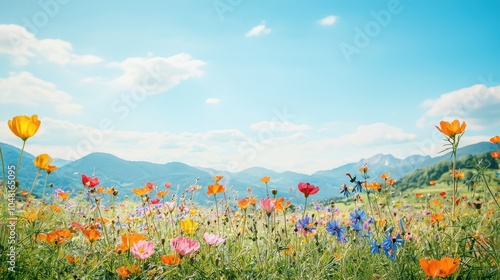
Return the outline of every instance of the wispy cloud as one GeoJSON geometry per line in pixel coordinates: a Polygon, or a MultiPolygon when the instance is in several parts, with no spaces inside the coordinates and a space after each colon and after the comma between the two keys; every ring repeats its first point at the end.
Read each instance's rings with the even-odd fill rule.
{"type": "Polygon", "coordinates": [[[441,120],[459,119],[475,125],[468,127],[471,129],[489,126],[500,123],[498,117],[500,114],[500,86],[491,87],[489,88],[482,84],[478,84],[467,88],[463,88],[455,91],[443,94],[436,99],[427,99],[420,106],[428,109],[421,118],[417,121],[417,126],[422,127],[430,125],[430,122],[435,123],[441,120]]]}
{"type": "Polygon", "coordinates": [[[320,24],[324,26],[331,26],[335,24],[338,20],[339,18],[336,16],[330,15],[328,16],[327,16],[318,21],[319,23],[320,24]]]}
{"type": "Polygon", "coordinates": [[[250,125],[250,129],[261,131],[266,131],[285,132],[289,132],[300,131],[309,130],[310,126],[306,125],[302,125],[289,122],[275,121],[264,121],[256,123],[250,125]]]}
{"type": "Polygon", "coordinates": [[[0,78],[0,104],[17,104],[34,107],[38,107],[43,104],[55,105],[56,111],[62,114],[77,114],[81,112],[82,106],[73,102],[71,96],[67,93],[57,88],[55,84],[48,82],[34,76],[28,72],[22,72],[20,73],[10,73],[8,78],[0,78]]]}
{"type": "Polygon", "coordinates": [[[0,53],[7,54],[11,56],[15,65],[24,65],[28,64],[30,59],[39,58],[47,59],[46,60],[60,65],[71,64],[94,64],[103,61],[100,57],[93,55],[78,55],[73,52],[72,44],[66,41],[58,39],[44,39],[40,40],[36,38],[34,34],[30,32],[21,26],[13,24],[0,24],[0,53]]]}
{"type": "Polygon", "coordinates": [[[217,98],[209,98],[205,100],[205,103],[210,104],[216,104],[220,103],[221,100],[217,98]]]}
{"type": "Polygon", "coordinates": [[[249,31],[245,34],[245,36],[250,37],[254,37],[263,35],[268,34],[271,32],[271,29],[267,27],[266,28],[265,22],[262,22],[262,23],[254,27],[249,31]]]}
{"type": "Polygon", "coordinates": [[[164,92],[179,84],[181,81],[196,77],[200,77],[204,73],[199,69],[206,63],[200,60],[194,59],[188,54],[182,53],[167,57],[128,58],[121,62],[108,63],[108,67],[120,68],[123,72],[120,76],[112,80],[113,84],[124,90],[135,90],[139,91],[144,95],[152,95],[164,92]]]}

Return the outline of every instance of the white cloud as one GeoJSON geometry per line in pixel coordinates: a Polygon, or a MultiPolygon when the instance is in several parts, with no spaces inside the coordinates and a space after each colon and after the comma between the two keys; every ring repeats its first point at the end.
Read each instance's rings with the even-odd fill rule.
{"type": "Polygon", "coordinates": [[[144,95],[152,95],[164,92],[172,88],[177,85],[182,81],[194,77],[200,77],[203,73],[199,68],[206,64],[203,61],[194,59],[188,54],[182,53],[168,57],[129,58],[121,62],[108,63],[108,67],[112,67],[119,68],[123,71],[122,75],[112,80],[113,84],[124,90],[129,90],[136,91],[144,95]]]}
{"type": "Polygon", "coordinates": [[[267,34],[271,32],[271,29],[266,27],[265,23],[263,21],[262,23],[254,27],[249,31],[245,34],[245,36],[250,37],[254,37],[267,34]]]}
{"type": "Polygon", "coordinates": [[[74,53],[71,43],[58,39],[37,39],[34,34],[30,32],[21,26],[13,24],[0,24],[0,54],[3,53],[11,56],[15,65],[24,65],[28,63],[30,59],[37,58],[43,58],[51,62],[62,65],[69,64],[91,64],[98,63],[102,61],[100,57],[93,55],[78,55],[74,53]]]}
{"type": "Polygon", "coordinates": [[[272,121],[264,121],[256,123],[250,125],[250,129],[261,131],[287,132],[300,131],[302,131],[310,129],[310,126],[306,125],[302,125],[296,124],[290,122],[272,121]]]}
{"type": "Polygon", "coordinates": [[[323,18],[320,21],[319,19],[319,24],[323,25],[324,26],[330,26],[336,23],[338,19],[338,17],[336,16],[330,15],[323,18]]]}
{"type": "Polygon", "coordinates": [[[57,88],[55,84],[43,80],[33,76],[30,72],[22,72],[20,73],[10,73],[8,78],[0,78],[0,103],[7,104],[18,104],[36,107],[45,104],[50,104],[54,105],[57,111],[62,114],[77,114],[81,112],[82,106],[73,102],[71,96],[67,93],[57,88]]]}
{"type": "Polygon", "coordinates": [[[423,127],[439,123],[440,120],[447,120],[458,119],[462,121],[467,121],[469,129],[479,129],[482,127],[491,126],[493,122],[498,122],[500,115],[500,86],[491,87],[489,88],[481,84],[443,94],[438,98],[425,100],[420,106],[428,109],[424,114],[417,122],[418,127],[423,127]],[[492,110],[487,110],[488,108],[492,110]]]}
{"type": "Polygon", "coordinates": [[[216,104],[220,103],[221,100],[217,98],[210,98],[206,99],[205,103],[210,104],[216,104]]]}

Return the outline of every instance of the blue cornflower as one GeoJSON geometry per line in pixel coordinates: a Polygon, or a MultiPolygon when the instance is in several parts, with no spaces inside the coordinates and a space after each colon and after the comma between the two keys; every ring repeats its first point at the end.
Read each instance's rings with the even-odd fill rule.
{"type": "Polygon", "coordinates": [[[341,186],[340,193],[344,195],[344,197],[349,197],[350,195],[350,193],[346,184],[344,184],[341,186]]]}
{"type": "Polygon", "coordinates": [[[354,185],[354,190],[352,191],[356,192],[361,193],[363,192],[363,188],[362,186],[363,182],[358,180],[356,183],[355,187],[354,185]]]}
{"type": "Polygon", "coordinates": [[[382,247],[378,244],[377,244],[376,240],[372,240],[371,242],[370,240],[370,250],[372,254],[376,254],[380,253],[380,248],[382,247]]]}
{"type": "Polygon", "coordinates": [[[339,223],[335,220],[333,221],[328,221],[326,225],[326,231],[330,233],[331,235],[336,236],[336,237],[339,242],[344,243],[346,240],[345,234],[346,228],[345,226],[339,226],[339,223]]]}
{"type": "Polygon", "coordinates": [[[315,210],[318,211],[322,210],[322,205],[320,204],[315,204],[314,207],[315,210]]]}
{"type": "Polygon", "coordinates": [[[350,213],[351,220],[351,224],[356,224],[364,222],[367,218],[367,215],[365,211],[364,210],[356,209],[350,213]]]}
{"type": "Polygon", "coordinates": [[[307,235],[308,233],[312,233],[312,232],[317,229],[314,227],[312,218],[308,216],[306,216],[302,219],[298,220],[296,224],[296,228],[301,231],[303,235],[307,235]]]}
{"type": "Polygon", "coordinates": [[[396,252],[399,248],[400,247],[404,245],[404,241],[400,234],[399,233],[394,237],[388,232],[386,232],[386,234],[381,246],[384,251],[388,257],[392,260],[394,260],[396,256],[396,252]]]}

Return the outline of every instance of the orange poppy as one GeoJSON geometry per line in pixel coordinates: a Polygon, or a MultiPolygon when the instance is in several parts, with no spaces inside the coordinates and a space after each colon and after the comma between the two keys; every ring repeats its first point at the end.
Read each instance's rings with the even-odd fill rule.
{"type": "Polygon", "coordinates": [[[460,134],[464,132],[466,127],[466,123],[462,121],[462,125],[458,119],[454,119],[451,123],[446,121],[441,121],[440,123],[440,127],[436,126],[437,129],[444,134],[449,137],[454,137],[458,134],[460,134]]]}
{"type": "Polygon", "coordinates": [[[423,195],[423,193],[417,193],[415,194],[417,198],[421,198],[423,195]]]}
{"type": "Polygon", "coordinates": [[[496,159],[497,158],[499,158],[500,156],[500,152],[498,151],[493,151],[492,153],[491,151],[491,156],[496,159]]]}
{"type": "Polygon", "coordinates": [[[161,261],[165,264],[171,266],[179,265],[182,264],[182,259],[181,261],[180,257],[174,254],[169,254],[171,255],[166,255],[160,256],[161,261]]]}
{"type": "Polygon", "coordinates": [[[250,200],[250,205],[255,206],[258,201],[256,197],[251,197],[250,200]]]}
{"type": "Polygon", "coordinates": [[[363,165],[365,166],[359,168],[359,172],[366,173],[367,173],[369,169],[367,165],[363,165]]]}
{"type": "Polygon", "coordinates": [[[123,235],[121,236],[122,244],[118,245],[115,249],[116,252],[124,252],[130,248],[135,244],[141,240],[146,240],[146,236],[145,236],[141,234],[133,233],[134,234],[127,235],[123,235]]]}
{"type": "Polygon", "coordinates": [[[23,196],[27,196],[28,195],[28,191],[24,190],[22,190],[21,193],[23,196]]]}
{"type": "Polygon", "coordinates": [[[77,257],[75,257],[71,255],[67,255],[66,258],[69,263],[74,263],[78,262],[79,258],[77,257]]]}
{"type": "Polygon", "coordinates": [[[116,271],[120,277],[124,278],[124,279],[126,278],[133,273],[137,273],[140,271],[140,267],[136,265],[133,265],[131,266],[132,270],[130,270],[128,266],[122,266],[116,269],[116,271]]]}
{"type": "Polygon", "coordinates": [[[96,189],[96,192],[100,194],[102,194],[104,191],[104,186],[100,186],[100,187],[96,189]]]}
{"type": "Polygon", "coordinates": [[[381,175],[380,178],[386,180],[390,177],[390,173],[385,173],[381,175]]]}
{"type": "Polygon", "coordinates": [[[101,235],[101,234],[98,230],[94,229],[81,229],[81,230],[90,243],[92,243],[99,239],[99,238],[101,235]]]}
{"type": "Polygon", "coordinates": [[[396,182],[397,181],[393,178],[391,178],[387,180],[387,184],[390,185],[394,185],[396,182]]]}
{"type": "Polygon", "coordinates": [[[144,195],[149,193],[150,191],[151,190],[147,187],[144,187],[140,188],[132,189],[132,192],[137,195],[142,197],[144,195]]]}
{"type": "Polygon", "coordinates": [[[40,170],[44,170],[52,161],[54,159],[47,154],[39,154],[34,160],[34,165],[40,169],[40,170]]]}
{"type": "Polygon", "coordinates": [[[223,179],[223,176],[221,175],[213,175],[212,178],[217,182],[223,179]]]}
{"type": "Polygon", "coordinates": [[[264,176],[260,178],[260,181],[267,184],[270,180],[270,177],[268,176],[264,176]]]}
{"type": "Polygon", "coordinates": [[[430,183],[430,185],[434,185],[438,182],[436,180],[432,180],[428,183],[430,183]]]}
{"type": "Polygon", "coordinates": [[[453,274],[456,270],[460,264],[460,258],[454,258],[444,257],[439,260],[428,260],[425,258],[421,258],[419,262],[421,267],[427,275],[433,278],[442,277],[446,277],[453,274]]]}
{"type": "Polygon", "coordinates": [[[275,205],[275,209],[278,211],[283,211],[292,204],[290,203],[292,202],[288,201],[285,204],[284,198],[279,198],[274,201],[276,201],[275,205]]]}
{"type": "Polygon", "coordinates": [[[250,198],[248,197],[246,197],[237,201],[238,206],[243,210],[246,210],[250,204],[250,198]]]}
{"type": "Polygon", "coordinates": [[[500,142],[500,136],[497,135],[497,136],[492,137],[490,140],[492,143],[497,144],[500,142]]]}
{"type": "Polygon", "coordinates": [[[207,195],[212,195],[210,194],[216,195],[218,193],[224,192],[225,190],[225,188],[221,185],[216,182],[215,184],[211,185],[208,186],[207,195]]]}
{"type": "Polygon", "coordinates": [[[59,192],[57,195],[63,200],[69,199],[68,198],[70,194],[68,193],[70,192],[59,192]]]}
{"type": "Polygon", "coordinates": [[[162,197],[169,193],[169,191],[168,190],[164,190],[164,191],[157,192],[157,196],[162,197]]]}
{"type": "Polygon", "coordinates": [[[57,166],[51,165],[47,165],[45,169],[45,171],[49,174],[55,171],[56,169],[57,171],[57,166]]]}
{"type": "Polygon", "coordinates": [[[431,218],[430,223],[433,224],[444,220],[444,215],[439,213],[436,213],[432,214],[431,218]]]}

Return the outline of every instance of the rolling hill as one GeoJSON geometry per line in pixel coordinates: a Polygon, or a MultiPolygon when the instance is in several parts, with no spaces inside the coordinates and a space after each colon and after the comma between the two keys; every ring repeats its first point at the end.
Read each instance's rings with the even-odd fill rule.
{"type": "MultiPolygon", "coordinates": [[[[450,159],[450,155],[446,154],[436,157],[413,155],[404,159],[398,159],[389,154],[380,154],[329,170],[319,171],[311,175],[292,172],[278,172],[259,167],[254,167],[234,173],[205,168],[195,167],[178,162],[171,162],[160,164],[141,161],[127,161],[110,154],[102,153],[93,153],[72,162],[60,161],[64,164],[49,176],[49,183],[53,183],[55,188],[78,192],[82,191],[81,174],[97,176],[104,187],[115,187],[119,192],[119,198],[129,197],[135,198],[130,189],[142,187],[147,182],[154,182],[162,189],[165,182],[172,182],[171,193],[175,193],[178,185],[178,195],[185,194],[190,185],[197,184],[202,186],[202,190],[195,192],[193,199],[203,205],[208,198],[206,194],[206,186],[213,183],[212,175],[218,174],[224,176],[223,183],[229,190],[228,194],[231,199],[236,193],[240,197],[248,195],[247,188],[251,188],[254,195],[258,197],[266,197],[265,184],[259,181],[262,176],[270,176],[269,191],[277,188],[279,197],[285,197],[293,201],[302,201],[302,195],[296,190],[298,182],[308,182],[320,187],[320,191],[313,199],[324,199],[339,196],[339,188],[344,183],[349,183],[344,173],[349,172],[355,175],[364,163],[369,163],[371,179],[377,179],[380,174],[390,172],[393,178],[398,179],[418,169],[433,165],[442,161],[450,159]]],[[[21,189],[30,189],[38,169],[33,164],[34,156],[28,153],[24,153],[18,178],[21,182],[21,189]]],[[[490,151],[497,148],[493,143],[483,142],[458,149],[459,157],[490,151]]],[[[16,164],[20,150],[13,146],[0,143],[6,164],[16,164]]],[[[35,185],[34,195],[41,195],[45,179],[45,172],[41,172],[35,185]]]]}

